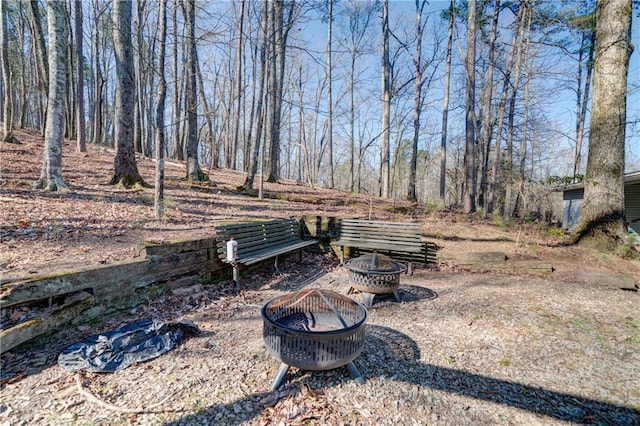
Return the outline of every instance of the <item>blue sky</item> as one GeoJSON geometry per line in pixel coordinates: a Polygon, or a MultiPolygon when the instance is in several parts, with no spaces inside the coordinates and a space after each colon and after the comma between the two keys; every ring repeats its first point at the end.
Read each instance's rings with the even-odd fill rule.
{"type": "MultiPolygon", "coordinates": [[[[627,117],[628,122],[626,143],[627,171],[640,170],[640,17],[636,9],[632,25],[632,39],[635,49],[630,59],[628,88],[629,86],[627,117]]],[[[558,152],[549,154],[550,157],[567,157],[563,164],[560,160],[555,173],[561,175],[572,173],[572,152],[574,143],[571,139],[575,134],[575,94],[572,90],[559,87],[553,94],[554,102],[549,102],[545,108],[546,115],[551,118],[550,125],[554,127],[557,136],[555,148],[558,152]]],[[[402,15],[409,19],[413,19],[415,4],[414,0],[389,0],[391,26],[402,15]]],[[[326,45],[326,24],[316,20],[306,26],[305,31],[312,33],[311,42],[318,51],[323,51],[326,45]]],[[[449,1],[430,1],[426,13],[435,15],[428,17],[433,22],[438,22],[437,12],[449,7],[449,1]]],[[[372,56],[370,60],[370,70],[372,74],[379,73],[379,60],[372,56]]],[[[372,29],[379,30],[379,19],[377,15],[372,24],[372,29]]],[[[583,169],[586,164],[587,152],[586,147],[583,152],[583,169]]],[[[378,80],[373,80],[375,85],[379,85],[378,80]]],[[[459,58],[454,58],[454,62],[459,62],[459,58]]],[[[464,31],[464,27],[460,26],[460,31],[464,31]]],[[[463,39],[465,34],[458,34],[463,39]]],[[[454,117],[457,112],[450,112],[454,117]]],[[[440,21],[442,26],[447,25],[440,21]]],[[[508,13],[503,14],[508,18],[508,13]]],[[[460,40],[463,45],[465,40],[460,40]]]]}

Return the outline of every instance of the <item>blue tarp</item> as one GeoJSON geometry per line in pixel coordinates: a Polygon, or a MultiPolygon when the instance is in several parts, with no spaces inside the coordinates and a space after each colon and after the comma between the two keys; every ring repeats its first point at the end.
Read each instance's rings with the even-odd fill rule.
{"type": "Polygon", "coordinates": [[[91,336],[64,349],[58,357],[58,364],[68,371],[85,370],[95,372],[113,372],[127,367],[135,363],[146,361],[157,357],[175,348],[190,335],[197,335],[199,331],[198,327],[190,321],[161,322],[148,319],[128,325],[116,330],[91,336]]]}

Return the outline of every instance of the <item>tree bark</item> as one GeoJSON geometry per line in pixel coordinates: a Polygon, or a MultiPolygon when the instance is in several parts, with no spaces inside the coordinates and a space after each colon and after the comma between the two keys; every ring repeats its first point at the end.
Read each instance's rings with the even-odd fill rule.
{"type": "Polygon", "coordinates": [[[502,136],[502,132],[505,114],[507,97],[510,85],[511,74],[513,70],[516,56],[518,35],[520,26],[524,25],[523,20],[524,7],[520,5],[511,38],[511,48],[504,73],[502,91],[497,111],[497,116],[496,120],[497,126],[495,136],[495,146],[488,191],[487,204],[487,210],[495,214],[498,209],[495,201],[498,182],[498,178],[502,136]]]}
{"type": "MultiPolygon", "coordinates": [[[[32,30],[36,52],[39,87],[42,97],[46,100],[48,90],[48,72],[47,51],[45,45],[44,33],[42,29],[39,2],[36,0],[30,0],[29,4],[32,17],[32,30]]],[[[40,112],[42,119],[41,125],[46,123],[46,102],[45,100],[43,107],[40,112]]],[[[44,125],[40,128],[44,133],[44,125]]]]}
{"type": "Polygon", "coordinates": [[[494,6],[494,12],[491,33],[489,43],[489,62],[486,74],[486,80],[487,82],[484,93],[484,102],[485,108],[483,120],[484,129],[482,141],[483,142],[481,172],[478,199],[478,203],[483,209],[483,216],[487,216],[487,202],[486,198],[488,177],[489,158],[493,128],[492,114],[493,84],[493,77],[496,51],[495,47],[500,10],[501,9],[500,0],[496,0],[494,6]]]}
{"type": "Polygon", "coordinates": [[[465,99],[466,118],[465,123],[465,146],[463,172],[464,170],[464,186],[463,209],[465,213],[474,213],[476,210],[476,177],[475,154],[475,48],[476,14],[476,0],[469,0],[468,5],[467,34],[467,54],[465,64],[465,76],[466,80],[465,99]]]}
{"type": "Polygon", "coordinates": [[[233,125],[232,160],[232,169],[237,169],[237,152],[240,142],[239,137],[241,122],[241,115],[243,96],[243,57],[244,35],[244,21],[246,0],[241,0],[238,23],[238,40],[236,48],[236,88],[235,109],[235,113],[233,125]]]}
{"type": "Polygon", "coordinates": [[[573,174],[575,178],[580,171],[582,166],[582,148],[584,136],[584,130],[587,112],[593,67],[593,58],[595,47],[595,30],[592,28],[588,28],[588,36],[583,35],[583,43],[586,38],[588,45],[588,51],[586,63],[586,75],[583,83],[581,78],[583,62],[582,59],[583,51],[582,46],[580,51],[579,70],[577,85],[578,93],[576,104],[577,115],[576,120],[576,144],[573,174]],[[581,90],[581,84],[584,84],[584,90],[581,90]]]}
{"type": "Polygon", "coordinates": [[[607,251],[617,248],[625,242],[626,230],[624,204],[625,138],[627,81],[630,55],[633,49],[630,38],[631,17],[632,9],[631,0],[608,0],[596,2],[596,47],[593,80],[593,89],[588,160],[584,188],[584,200],[579,220],[575,232],[574,241],[607,251]]]}
{"type": "Polygon", "coordinates": [[[40,177],[34,186],[39,189],[43,189],[47,191],[57,191],[68,187],[62,176],[62,149],[65,129],[64,108],[67,83],[66,50],[68,36],[66,22],[65,2],[54,0],[49,0],[47,13],[49,46],[49,88],[47,114],[43,155],[43,164],[40,177]]]}
{"type": "Polygon", "coordinates": [[[13,106],[11,68],[9,63],[8,46],[8,19],[6,7],[7,0],[0,0],[0,23],[1,27],[0,32],[2,51],[1,57],[2,63],[2,68],[3,84],[5,95],[3,101],[3,124],[4,124],[2,141],[10,143],[20,143],[13,134],[13,106]]]}
{"type": "Polygon", "coordinates": [[[524,47],[526,45],[525,34],[529,32],[529,26],[531,22],[530,16],[532,11],[529,3],[525,1],[519,6],[524,10],[523,19],[528,23],[520,25],[518,37],[519,41],[517,49],[514,71],[514,77],[510,86],[512,89],[507,117],[505,164],[505,192],[503,214],[503,220],[506,222],[511,219],[513,207],[512,204],[514,179],[515,171],[514,172],[513,150],[515,107],[520,84],[520,77],[522,66],[524,47]]]}
{"type": "Polygon", "coordinates": [[[114,174],[109,184],[130,188],[136,185],[148,186],[144,181],[138,171],[136,162],[133,137],[135,97],[135,78],[134,73],[131,31],[132,3],[127,0],[115,0],[113,11],[113,29],[114,49],[116,61],[116,81],[114,127],[114,141],[116,149],[114,164],[114,174]]]}
{"type": "Polygon", "coordinates": [[[327,103],[328,113],[327,124],[328,128],[327,130],[328,166],[329,188],[334,188],[335,184],[334,180],[333,149],[333,111],[332,88],[332,34],[333,12],[333,0],[327,0],[328,13],[327,20],[327,103]]]}
{"type": "Polygon", "coordinates": [[[453,28],[455,20],[455,0],[451,0],[450,6],[448,12],[449,16],[446,59],[445,71],[443,107],[441,130],[441,143],[440,166],[440,176],[439,195],[442,203],[446,204],[446,177],[447,143],[447,134],[450,86],[451,65],[453,34],[453,28]]]}
{"type": "Polygon", "coordinates": [[[103,144],[103,137],[104,133],[103,126],[103,109],[104,95],[103,97],[105,82],[102,72],[100,59],[99,36],[100,12],[98,11],[97,6],[93,8],[94,17],[93,18],[94,32],[93,47],[94,90],[92,138],[92,144],[103,144]]]}
{"type": "Polygon", "coordinates": [[[158,95],[156,111],[155,150],[156,167],[155,174],[154,197],[154,214],[156,219],[162,219],[164,210],[164,166],[165,132],[164,115],[166,95],[165,62],[166,38],[166,0],[160,0],[159,9],[160,23],[159,21],[160,41],[158,56],[158,95]]]}
{"type": "Polygon", "coordinates": [[[423,11],[426,5],[426,1],[415,0],[416,14],[416,56],[414,60],[415,74],[414,114],[413,123],[413,135],[411,149],[409,169],[409,176],[407,200],[413,202],[417,201],[416,186],[417,162],[417,156],[420,127],[420,121],[422,105],[422,88],[423,84],[422,65],[422,37],[423,33],[422,16],[423,11]]]}
{"type": "Polygon", "coordinates": [[[383,41],[382,46],[382,133],[381,156],[380,194],[382,198],[390,198],[390,109],[391,95],[389,49],[389,32],[388,9],[388,0],[383,0],[382,5],[382,37],[383,41]]]}
{"type": "Polygon", "coordinates": [[[209,179],[202,171],[199,164],[198,143],[197,102],[196,64],[195,15],[195,0],[186,0],[187,49],[187,70],[186,77],[187,89],[185,98],[187,119],[185,132],[187,136],[186,152],[187,156],[187,179],[190,181],[205,181],[209,179]]]}
{"type": "Polygon", "coordinates": [[[81,152],[86,152],[85,112],[84,105],[84,73],[83,35],[83,6],[81,0],[75,0],[75,13],[76,51],[76,128],[76,151],[81,152]]]}
{"type": "Polygon", "coordinates": [[[252,147],[251,164],[245,180],[244,186],[245,190],[249,190],[253,189],[254,180],[259,166],[262,135],[264,119],[263,108],[263,101],[265,97],[264,89],[267,79],[267,51],[269,48],[269,27],[268,23],[269,9],[269,2],[263,2],[261,16],[261,21],[262,39],[260,51],[260,67],[259,86],[257,96],[257,102],[255,110],[256,126],[254,136],[254,141],[252,147]]]}
{"type": "Polygon", "coordinates": [[[173,59],[173,78],[174,84],[173,103],[173,115],[172,119],[174,128],[173,133],[173,139],[175,158],[179,160],[184,160],[184,152],[182,143],[180,119],[181,115],[181,82],[179,72],[179,60],[178,49],[179,43],[178,24],[178,14],[179,2],[175,0],[172,10],[172,19],[173,47],[172,51],[173,59]]]}

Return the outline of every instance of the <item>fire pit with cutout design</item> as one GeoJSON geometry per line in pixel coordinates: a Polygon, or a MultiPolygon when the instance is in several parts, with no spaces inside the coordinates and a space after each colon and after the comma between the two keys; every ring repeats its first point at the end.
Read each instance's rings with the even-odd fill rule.
{"type": "Polygon", "coordinates": [[[275,391],[282,385],[291,366],[304,370],[331,370],[346,365],[348,370],[358,384],[364,383],[364,379],[352,361],[359,356],[365,344],[365,325],[367,318],[367,310],[363,305],[343,295],[329,290],[319,289],[306,289],[277,297],[267,302],[262,309],[264,342],[268,351],[282,363],[279,371],[270,389],[275,391]]]}
{"type": "Polygon", "coordinates": [[[400,284],[400,275],[407,271],[407,266],[397,262],[387,256],[375,252],[345,261],[344,265],[349,271],[349,282],[350,286],[349,293],[353,293],[356,290],[362,292],[363,296],[363,302],[366,307],[371,307],[376,295],[388,294],[392,293],[397,301],[401,301],[397,290],[400,284]]]}

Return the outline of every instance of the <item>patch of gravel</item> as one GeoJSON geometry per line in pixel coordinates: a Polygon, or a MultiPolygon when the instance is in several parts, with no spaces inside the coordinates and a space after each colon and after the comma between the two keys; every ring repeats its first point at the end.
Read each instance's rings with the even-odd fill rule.
{"type": "Polygon", "coordinates": [[[348,273],[331,258],[308,254],[303,265],[289,259],[281,263],[282,274],[272,275],[266,267],[244,279],[244,289],[235,293],[228,285],[208,286],[191,297],[168,295],[130,313],[128,317],[111,319],[93,327],[70,328],[37,347],[1,355],[3,387],[0,397],[0,425],[203,425],[212,424],[247,425],[346,424],[353,425],[568,424],[640,425],[640,340],[639,295],[611,287],[556,282],[551,278],[463,272],[434,268],[418,268],[413,275],[401,275],[401,304],[389,297],[377,297],[368,317],[365,348],[354,362],[367,382],[358,386],[344,368],[319,372],[292,370],[279,391],[269,391],[280,364],[263,347],[261,308],[271,298],[303,288],[322,288],[348,293],[348,273]],[[91,334],[116,328],[144,317],[193,321],[202,332],[165,355],[111,374],[68,373],[56,364],[57,354],[66,346],[91,334]]]}

